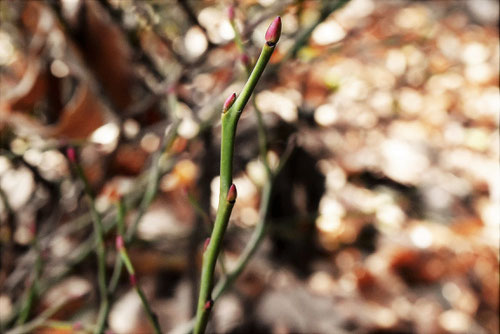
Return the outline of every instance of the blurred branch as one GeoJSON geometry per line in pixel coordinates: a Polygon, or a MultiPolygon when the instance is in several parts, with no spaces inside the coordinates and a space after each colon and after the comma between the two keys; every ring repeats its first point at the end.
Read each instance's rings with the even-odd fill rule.
{"type": "Polygon", "coordinates": [[[40,247],[39,246],[38,238],[35,231],[34,238],[32,244],[37,256],[35,263],[35,267],[31,280],[30,285],[25,297],[23,299],[23,303],[21,307],[21,311],[17,320],[15,324],[17,326],[24,324],[28,318],[31,312],[33,304],[39,295],[38,286],[40,277],[42,272],[43,264],[40,247]]]}
{"type": "Polygon", "coordinates": [[[67,300],[63,299],[53,305],[43,312],[38,316],[36,318],[25,324],[14,328],[6,332],[6,334],[24,334],[31,333],[38,328],[44,325],[45,322],[57,312],[66,304],[67,300]]]}
{"type": "Polygon", "coordinates": [[[147,316],[151,323],[153,327],[155,334],[161,334],[161,330],[156,314],[152,310],[150,305],[142,289],[138,283],[134,267],[128,255],[126,248],[124,244],[124,238],[125,226],[124,222],[125,208],[122,200],[120,199],[118,203],[117,227],[118,233],[116,240],[116,248],[120,255],[121,261],[125,266],[129,274],[130,281],[136,292],[140,298],[147,316]]]}
{"type": "Polygon", "coordinates": [[[100,298],[100,305],[98,315],[97,324],[94,333],[99,334],[103,332],[106,326],[107,318],[110,306],[109,299],[109,295],[107,287],[106,274],[106,249],[104,241],[105,233],[100,214],[99,213],[95,205],[95,199],[87,179],[81,166],[77,161],[76,153],[74,148],[70,147],[67,151],[68,159],[83,183],[91,215],[94,225],[94,234],[97,245],[96,251],[98,266],[98,282],[100,298]]]}
{"type": "MultiPolygon", "coordinates": [[[[143,49],[140,41],[142,32],[140,26],[139,28],[129,27],[123,23],[124,15],[123,10],[114,7],[106,0],[99,0],[102,6],[109,12],[110,16],[114,18],[115,23],[119,26],[123,33],[126,37],[130,45],[133,50],[141,50],[136,53],[138,58],[154,76],[156,80],[163,81],[165,80],[165,75],[157,67],[155,60],[143,49]]],[[[176,61],[181,64],[185,64],[186,62],[185,58],[178,54],[173,47],[172,42],[159,28],[159,25],[152,22],[148,16],[147,18],[151,22],[148,22],[155,35],[167,48],[176,61]]],[[[149,6],[149,3],[135,3],[136,8],[143,8],[140,6],[149,6]]]]}
{"type": "Polygon", "coordinates": [[[302,47],[306,45],[309,39],[316,27],[320,24],[334,12],[342,7],[351,0],[338,0],[336,1],[325,1],[321,10],[318,18],[312,25],[307,28],[295,39],[295,43],[289,50],[285,56],[281,61],[282,64],[291,58],[295,58],[297,53],[302,47]]]}
{"type": "MultiPolygon", "coordinates": [[[[162,173],[161,172],[161,159],[165,151],[168,151],[177,136],[177,129],[180,123],[179,119],[176,119],[172,125],[167,130],[160,148],[154,155],[152,159],[151,168],[149,172],[149,178],[145,192],[139,205],[138,211],[134,220],[130,228],[126,231],[124,240],[126,245],[133,241],[139,223],[146,212],[157,193],[162,173]]],[[[109,290],[112,294],[116,289],[122,270],[122,266],[120,257],[116,257],[115,263],[109,286],[109,290]]]]}
{"type": "Polygon", "coordinates": [[[189,21],[193,24],[199,27],[203,32],[208,42],[207,51],[211,49],[215,46],[210,40],[208,37],[208,34],[205,27],[200,23],[198,19],[196,14],[190,4],[188,0],[177,0],[177,2],[181,8],[187,16],[189,21]]]}
{"type": "Polygon", "coordinates": [[[147,67],[150,72],[154,75],[156,79],[160,80],[164,80],[164,75],[158,69],[153,58],[149,54],[143,50],[141,43],[141,31],[130,26],[123,24],[123,11],[117,8],[115,8],[110,4],[108,0],[97,0],[101,5],[108,13],[113,20],[114,24],[119,27],[129,44],[131,48],[135,53],[138,60],[147,67]]]}
{"type": "Polygon", "coordinates": [[[4,283],[8,276],[13,266],[14,259],[13,244],[13,237],[15,229],[15,214],[10,204],[7,196],[2,188],[0,186],[0,198],[2,202],[6,215],[5,219],[0,225],[1,230],[2,228],[2,238],[0,244],[1,263],[0,284],[4,287],[4,283]]]}
{"type": "MultiPolygon", "coordinates": [[[[64,269],[60,270],[53,276],[46,278],[41,278],[38,289],[40,295],[69,274],[96,249],[95,236],[93,233],[84,241],[77,246],[64,261],[64,269]]],[[[66,235],[70,234],[88,226],[92,221],[90,213],[86,213],[72,221],[67,223],[54,231],[50,231],[51,234],[42,237],[41,241],[42,246],[51,241],[52,235],[62,233],[66,235]]],[[[124,197],[127,206],[136,206],[143,199],[145,191],[143,189],[147,188],[148,180],[150,176],[146,170],[137,180],[133,191],[128,194],[124,197]]],[[[104,233],[108,233],[116,224],[115,216],[117,211],[109,208],[103,215],[104,233]]],[[[172,169],[175,161],[173,156],[162,163],[159,170],[159,178],[172,169]]],[[[9,275],[7,286],[14,290],[14,284],[20,281],[22,273],[20,272],[14,275],[9,275]]],[[[8,323],[12,321],[11,317],[16,317],[19,313],[21,308],[21,299],[14,304],[12,315],[3,324],[8,323]]],[[[26,259],[33,258],[33,253],[29,252],[26,259]]],[[[30,261],[21,260],[20,264],[26,265],[30,261]]]]}
{"type": "MultiPolygon", "coordinates": [[[[85,62],[85,67],[82,66],[81,70],[84,71],[86,77],[96,91],[99,92],[103,103],[116,115],[120,115],[120,110],[117,106],[93,71],[89,69],[88,62],[85,62]]],[[[78,38],[78,32],[71,28],[71,26],[67,21],[64,15],[62,10],[62,6],[59,2],[52,0],[45,0],[52,9],[59,23],[60,23],[61,29],[68,41],[70,41],[75,46],[81,49],[80,43],[77,42],[78,38]]],[[[82,16],[85,11],[84,9],[79,9],[79,15],[82,16]]],[[[82,2],[82,7],[86,6],[86,1],[82,2]]],[[[86,24],[85,22],[82,24],[86,24]]]]}

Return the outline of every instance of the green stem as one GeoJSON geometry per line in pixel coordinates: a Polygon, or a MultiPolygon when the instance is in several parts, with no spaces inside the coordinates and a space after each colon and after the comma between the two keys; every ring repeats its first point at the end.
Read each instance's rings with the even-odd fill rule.
{"type": "MultiPolygon", "coordinates": [[[[210,227],[212,227],[213,226],[209,216],[203,209],[200,204],[194,196],[188,192],[187,197],[188,195],[188,200],[195,211],[205,223],[204,227],[204,231],[208,231],[210,227]]],[[[219,255],[219,263],[221,272],[225,275],[227,271],[226,270],[224,253],[222,250],[219,255]]]]}
{"type": "Polygon", "coordinates": [[[276,46],[265,43],[259,58],[250,76],[238,97],[231,108],[222,115],[221,155],[220,168],[220,189],[219,204],[215,222],[209,245],[204,253],[200,289],[194,333],[197,334],[204,333],[211,308],[211,296],[214,278],[214,272],[222,241],[234,203],[226,200],[232,181],[232,168],[236,127],[242,112],[267,64],[276,46]]]}

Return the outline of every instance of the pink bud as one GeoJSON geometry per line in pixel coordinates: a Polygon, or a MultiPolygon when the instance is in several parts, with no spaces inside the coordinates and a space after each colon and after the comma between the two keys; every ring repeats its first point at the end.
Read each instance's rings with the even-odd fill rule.
{"type": "Polygon", "coordinates": [[[174,84],[170,84],[172,85],[169,85],[166,91],[169,94],[174,94],[176,90],[176,88],[174,84]]]}
{"type": "Polygon", "coordinates": [[[223,113],[225,113],[233,104],[236,98],[236,94],[234,92],[232,95],[228,97],[224,103],[223,108],[223,113]]]}
{"type": "Polygon", "coordinates": [[[72,163],[76,163],[76,153],[74,147],[71,147],[71,146],[66,149],[66,153],[68,160],[72,163]]]}
{"type": "Polygon", "coordinates": [[[79,321],[78,321],[74,323],[72,327],[74,331],[79,331],[83,330],[83,326],[81,322],[79,321]]]}
{"type": "Polygon", "coordinates": [[[37,232],[37,227],[36,223],[33,222],[29,224],[28,227],[29,230],[33,237],[34,236],[35,236],[37,232]]]}
{"type": "Polygon", "coordinates": [[[280,37],[281,33],[281,19],[278,15],[273,21],[270,25],[266,32],[265,37],[267,44],[271,46],[275,45],[278,41],[280,37]]]}
{"type": "Polygon", "coordinates": [[[206,238],[206,239],[204,243],[203,249],[204,253],[208,247],[210,242],[210,238],[206,238]]]}
{"type": "Polygon", "coordinates": [[[248,67],[250,63],[250,60],[247,54],[243,54],[240,56],[240,60],[245,67],[248,67]]]}
{"type": "Polygon", "coordinates": [[[130,283],[132,286],[136,286],[137,282],[137,280],[135,274],[130,274],[129,277],[130,283]]]}
{"type": "Polygon", "coordinates": [[[233,21],[235,17],[235,10],[233,5],[232,5],[228,7],[228,17],[230,21],[233,21]]]}
{"type": "Polygon", "coordinates": [[[237,192],[236,187],[233,183],[229,188],[228,193],[226,198],[229,203],[234,203],[237,197],[237,192]]]}
{"type": "Polygon", "coordinates": [[[115,242],[117,250],[119,250],[123,249],[124,245],[124,240],[122,236],[121,235],[117,235],[119,236],[116,236],[116,238],[115,242]]]}
{"type": "Polygon", "coordinates": [[[205,303],[204,308],[206,310],[208,310],[212,308],[214,302],[212,301],[214,300],[209,300],[205,303]]]}

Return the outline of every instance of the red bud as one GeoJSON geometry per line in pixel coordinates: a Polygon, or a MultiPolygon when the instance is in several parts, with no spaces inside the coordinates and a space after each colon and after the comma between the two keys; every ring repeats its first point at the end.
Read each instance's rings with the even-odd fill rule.
{"type": "Polygon", "coordinates": [[[210,238],[206,238],[205,243],[204,241],[203,251],[205,252],[207,248],[208,247],[210,242],[210,238]]]}
{"type": "Polygon", "coordinates": [[[72,163],[76,163],[76,153],[74,147],[71,147],[71,146],[66,149],[66,153],[68,160],[72,163]]]}
{"type": "Polygon", "coordinates": [[[228,7],[228,17],[230,21],[233,21],[235,17],[235,10],[233,5],[232,5],[228,7]]]}
{"type": "Polygon", "coordinates": [[[122,236],[120,235],[119,234],[116,238],[115,242],[117,250],[119,250],[123,249],[124,245],[124,241],[122,236]]]}
{"type": "Polygon", "coordinates": [[[271,46],[275,45],[278,41],[280,37],[281,33],[281,19],[278,15],[273,21],[270,25],[266,32],[265,37],[267,44],[271,46]]]}
{"type": "Polygon", "coordinates": [[[236,94],[234,92],[232,95],[228,97],[224,103],[223,108],[223,113],[225,113],[233,104],[236,98],[236,94]]]}
{"type": "Polygon", "coordinates": [[[204,309],[207,310],[211,309],[212,307],[214,302],[212,301],[214,300],[208,300],[205,304],[204,309]]]}
{"type": "Polygon", "coordinates": [[[228,193],[226,198],[228,202],[233,203],[234,203],[237,197],[237,192],[236,187],[233,183],[229,188],[228,193]]]}
{"type": "Polygon", "coordinates": [[[129,277],[130,283],[132,286],[136,286],[137,282],[137,280],[135,274],[130,274],[129,277]]]}

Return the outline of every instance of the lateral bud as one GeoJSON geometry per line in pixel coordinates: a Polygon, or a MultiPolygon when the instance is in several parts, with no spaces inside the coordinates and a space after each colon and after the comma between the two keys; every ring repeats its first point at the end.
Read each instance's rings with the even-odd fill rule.
{"type": "Polygon", "coordinates": [[[75,321],[77,322],[73,323],[72,328],[75,331],[80,331],[84,329],[84,328],[81,322],[79,321],[75,321]]]}
{"type": "Polygon", "coordinates": [[[115,242],[117,250],[119,251],[123,249],[124,247],[124,240],[122,236],[120,235],[119,234],[116,238],[115,242]]]}
{"type": "Polygon", "coordinates": [[[278,41],[280,37],[281,33],[281,19],[278,15],[272,22],[268,28],[265,35],[265,39],[268,45],[270,46],[274,46],[278,41]]]}
{"type": "Polygon", "coordinates": [[[244,53],[242,55],[241,53],[240,59],[241,63],[246,67],[248,67],[250,64],[250,60],[248,55],[244,53]]]}
{"type": "Polygon", "coordinates": [[[209,245],[211,239],[210,238],[209,236],[207,239],[206,237],[206,239],[203,246],[203,252],[205,252],[209,245]]]}
{"type": "Polygon", "coordinates": [[[66,155],[69,161],[74,164],[75,162],[76,164],[76,152],[74,147],[70,146],[66,148],[66,155]]]}
{"type": "Polygon", "coordinates": [[[237,190],[235,185],[233,184],[229,187],[228,193],[226,198],[229,203],[234,203],[236,201],[237,195],[237,190]]]}
{"type": "Polygon", "coordinates": [[[136,274],[130,274],[129,276],[130,284],[135,287],[137,284],[137,279],[135,275],[136,274]]]}
{"type": "Polygon", "coordinates": [[[236,98],[236,94],[234,93],[228,97],[224,103],[222,112],[224,113],[228,111],[229,109],[233,104],[236,98]]]}
{"type": "Polygon", "coordinates": [[[205,303],[204,308],[206,310],[210,310],[213,306],[214,303],[213,300],[209,299],[211,300],[209,300],[205,303]]]}

